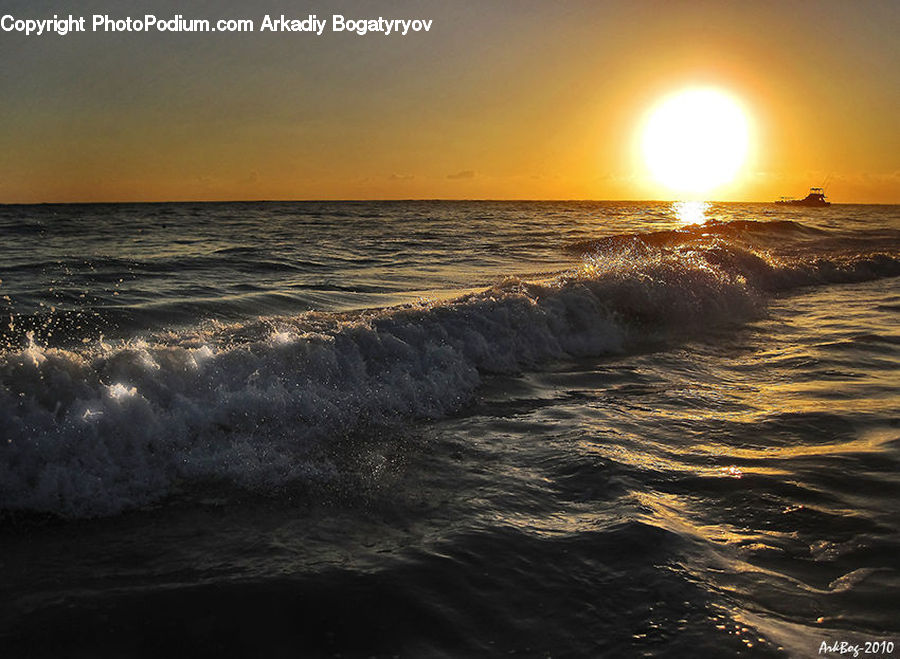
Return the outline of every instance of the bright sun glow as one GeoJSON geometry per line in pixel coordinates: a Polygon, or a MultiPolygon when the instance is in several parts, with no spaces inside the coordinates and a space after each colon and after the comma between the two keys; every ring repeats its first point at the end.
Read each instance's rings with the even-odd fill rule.
{"type": "Polygon", "coordinates": [[[702,88],[683,91],[665,99],[653,110],[643,132],[643,153],[646,164],[655,180],[678,194],[703,195],[733,180],[746,160],[749,142],[749,127],[746,115],[736,99],[716,89],[702,88]]]}

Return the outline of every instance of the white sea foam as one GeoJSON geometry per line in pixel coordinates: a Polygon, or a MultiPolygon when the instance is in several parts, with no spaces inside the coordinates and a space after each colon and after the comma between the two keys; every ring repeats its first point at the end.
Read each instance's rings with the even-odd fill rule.
{"type": "Polygon", "coordinates": [[[299,479],[329,478],[334,468],[319,450],[331,440],[373,426],[444,415],[469,400],[487,372],[517,372],[552,360],[620,353],[645,342],[753,316],[761,309],[767,291],[826,281],[846,281],[898,273],[898,260],[890,255],[785,263],[716,241],[661,249],[644,246],[590,258],[581,271],[540,283],[511,279],[496,287],[451,301],[345,314],[316,313],[192,331],[113,345],[102,343],[76,350],[46,349],[34,344],[0,357],[0,509],[44,511],[73,516],[108,515],[167,496],[177,482],[221,478],[244,487],[267,488],[299,479]]]}

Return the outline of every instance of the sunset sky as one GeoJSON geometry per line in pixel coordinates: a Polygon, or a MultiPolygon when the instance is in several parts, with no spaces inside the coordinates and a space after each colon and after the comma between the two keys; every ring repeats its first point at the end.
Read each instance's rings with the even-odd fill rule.
{"type": "Polygon", "coordinates": [[[640,151],[641,126],[659,99],[680,89],[700,86],[722,89],[742,102],[752,129],[748,159],[735,180],[710,194],[720,200],[770,200],[828,182],[827,195],[834,202],[900,203],[900,5],[896,1],[748,2],[603,1],[415,2],[112,2],[52,3],[3,1],[0,14],[44,18],[56,13],[131,15],[250,18],[258,24],[265,14],[434,19],[430,32],[407,36],[324,34],[83,34],[32,36],[0,32],[0,83],[3,129],[0,133],[0,202],[175,200],[437,198],[510,199],[666,199],[674,196],[650,177],[640,151]]]}

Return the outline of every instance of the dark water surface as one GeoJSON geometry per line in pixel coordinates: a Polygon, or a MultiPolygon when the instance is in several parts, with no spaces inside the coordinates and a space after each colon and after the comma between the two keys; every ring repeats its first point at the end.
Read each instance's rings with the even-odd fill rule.
{"type": "Polygon", "coordinates": [[[836,205],[822,210],[743,204],[387,202],[0,207],[0,296],[5,307],[0,360],[0,644],[13,656],[734,656],[818,656],[821,642],[900,641],[900,207],[836,205]]]}

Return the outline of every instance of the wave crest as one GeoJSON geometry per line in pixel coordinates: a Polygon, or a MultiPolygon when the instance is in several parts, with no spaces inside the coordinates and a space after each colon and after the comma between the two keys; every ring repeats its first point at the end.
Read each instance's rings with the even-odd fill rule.
{"type": "Polygon", "coordinates": [[[333,479],[337,469],[322,449],[332,440],[368,427],[444,415],[469,401],[486,373],[517,371],[554,360],[616,353],[727,321],[743,321],[761,312],[768,292],[828,281],[849,281],[900,274],[897,255],[883,254],[781,260],[718,238],[661,247],[642,241],[597,251],[580,270],[537,283],[512,278],[498,286],[448,302],[341,314],[313,312],[290,318],[261,318],[249,323],[213,326],[112,345],[99,343],[76,350],[48,349],[35,345],[0,355],[0,509],[44,511],[73,516],[107,515],[165,497],[179,482],[221,478],[244,487],[265,489],[299,479],[333,479]]]}

